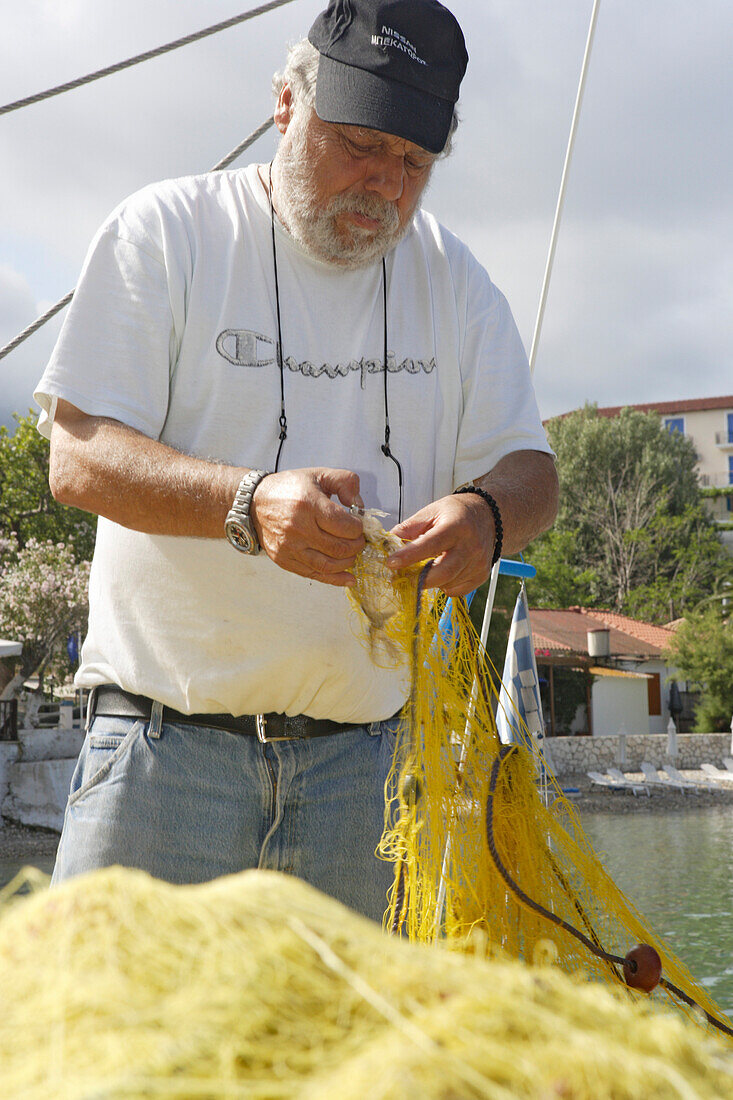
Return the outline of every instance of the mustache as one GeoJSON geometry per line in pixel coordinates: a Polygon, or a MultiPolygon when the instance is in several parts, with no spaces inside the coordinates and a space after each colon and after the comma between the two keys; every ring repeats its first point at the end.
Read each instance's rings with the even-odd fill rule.
{"type": "Polygon", "coordinates": [[[328,214],[334,215],[344,212],[361,214],[379,221],[386,232],[396,229],[399,224],[399,215],[396,207],[392,202],[376,195],[354,195],[342,194],[334,197],[328,205],[328,214]]]}

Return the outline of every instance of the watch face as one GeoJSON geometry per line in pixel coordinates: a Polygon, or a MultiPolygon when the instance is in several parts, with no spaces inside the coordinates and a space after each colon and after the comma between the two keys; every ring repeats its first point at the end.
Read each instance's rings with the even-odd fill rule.
{"type": "Polygon", "coordinates": [[[226,533],[229,540],[237,549],[245,553],[253,553],[256,549],[254,540],[248,530],[238,521],[234,519],[226,521],[226,533]]]}

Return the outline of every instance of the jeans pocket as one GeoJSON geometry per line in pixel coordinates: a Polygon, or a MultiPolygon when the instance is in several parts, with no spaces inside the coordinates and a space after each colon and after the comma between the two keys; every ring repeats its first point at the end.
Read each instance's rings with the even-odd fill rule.
{"type": "Polygon", "coordinates": [[[117,763],[127,754],[131,745],[145,725],[142,720],[101,718],[95,720],[85,740],[72,780],[69,798],[69,806],[73,805],[108,777],[117,763]]]}

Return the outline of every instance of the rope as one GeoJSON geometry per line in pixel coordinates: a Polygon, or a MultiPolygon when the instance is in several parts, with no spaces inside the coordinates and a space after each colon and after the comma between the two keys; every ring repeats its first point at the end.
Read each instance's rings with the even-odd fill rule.
{"type": "Polygon", "coordinates": [[[578,124],[599,8],[601,0],[594,0],[572,120],[552,230],[550,243],[529,357],[530,373],[534,373],[535,363],[552,271],[564,201],[566,187],[578,124]]]}
{"type": "Polygon", "coordinates": [[[0,108],[0,116],[77,88],[140,63],[154,58],[234,26],[291,2],[293,0],[268,0],[270,1],[246,12],[178,39],[65,83],[5,105],[0,108]]]}
{"type": "Polygon", "coordinates": [[[226,168],[244,152],[250,146],[270,129],[274,122],[273,116],[270,116],[246,138],[208,171],[213,172],[222,170],[226,168]]]}
{"type": "MultiPolygon", "coordinates": [[[[496,848],[493,830],[493,802],[500,768],[512,753],[517,751],[516,745],[502,747],[492,766],[486,809],[486,836],[488,848],[496,869],[517,898],[527,907],[562,928],[586,946],[591,953],[611,964],[634,967],[634,961],[607,952],[600,946],[593,932],[596,943],[560,917],[529,897],[513,879],[503,863],[496,848]]],[[[660,977],[659,984],[677,996],[687,1004],[701,1012],[710,1024],[729,1036],[733,1036],[733,1029],[714,1017],[688,995],[667,979],[660,977]]]]}
{"type": "Polygon", "coordinates": [[[73,297],[74,291],[67,294],[53,305],[48,311],[39,317],[31,324],[23,330],[12,340],[0,349],[0,359],[3,358],[32,335],[57,313],[67,305],[73,297]]]}
{"type": "MultiPolygon", "coordinates": [[[[58,301],[47,311],[0,349],[0,360],[11,352],[32,335],[69,303],[72,299],[74,291],[71,291],[58,301]]],[[[273,118],[269,117],[255,130],[208,171],[212,172],[222,170],[230,164],[271,127],[273,123],[273,118]]],[[[280,0],[280,2],[289,2],[289,0],[280,0]]]]}

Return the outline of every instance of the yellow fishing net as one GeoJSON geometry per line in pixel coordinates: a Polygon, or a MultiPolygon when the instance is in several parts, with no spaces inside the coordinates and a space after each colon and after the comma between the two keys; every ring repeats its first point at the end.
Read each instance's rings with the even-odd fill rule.
{"type": "MultiPolygon", "coordinates": [[[[456,946],[474,942],[478,932],[487,946],[530,962],[552,956],[568,974],[580,970],[616,986],[625,987],[624,956],[640,942],[653,946],[661,959],[663,982],[653,997],[671,998],[688,1012],[687,997],[728,1027],[731,1023],[614,884],[583,834],[577,814],[543,764],[527,731],[524,745],[501,746],[493,716],[498,700],[464,601],[439,601],[431,591],[420,592],[422,573],[419,567],[393,580],[383,563],[395,542],[372,520],[364,524],[369,546],[356,564],[353,597],[368,619],[368,639],[374,654],[399,652],[410,666],[412,687],[387,788],[388,815],[379,853],[395,864],[395,880],[385,924],[414,942],[429,943],[444,938],[456,946]],[[373,607],[387,608],[392,600],[393,615],[373,617],[373,607]]],[[[625,971],[633,983],[636,963],[631,960],[625,971]]]]}
{"type": "Polygon", "coordinates": [[[726,1100],[733,1097],[733,1067],[730,1051],[679,1016],[652,1010],[647,999],[625,995],[548,965],[532,968],[503,956],[486,960],[480,935],[465,946],[476,956],[410,945],[290,876],[254,870],[199,886],[170,886],[135,871],[114,868],[78,878],[9,906],[0,919],[0,1094],[4,1100],[235,1100],[475,1100],[726,1100]]]}

